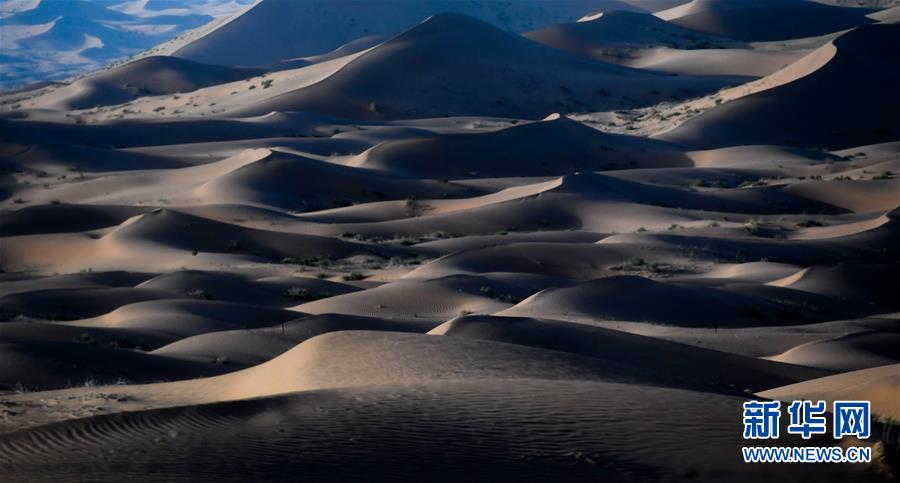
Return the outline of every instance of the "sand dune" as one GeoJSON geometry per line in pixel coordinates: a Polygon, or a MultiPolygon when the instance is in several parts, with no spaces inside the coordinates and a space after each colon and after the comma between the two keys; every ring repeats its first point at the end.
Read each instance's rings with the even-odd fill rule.
{"type": "Polygon", "coordinates": [[[760,396],[776,399],[822,399],[831,402],[835,400],[867,400],[871,401],[872,412],[884,418],[890,417],[896,419],[900,413],[900,402],[896,397],[900,380],[900,366],[894,364],[844,373],[773,389],[759,393],[760,396]]]}
{"type": "Polygon", "coordinates": [[[313,211],[353,202],[390,199],[444,197],[457,197],[472,191],[463,187],[445,182],[401,179],[385,176],[369,170],[342,166],[279,152],[271,152],[253,162],[211,179],[195,189],[195,193],[201,198],[218,202],[239,202],[247,204],[257,203],[285,208],[313,211]],[[310,180],[309,184],[298,184],[294,181],[301,175],[310,180]]]}
{"type": "Polygon", "coordinates": [[[295,312],[251,305],[217,301],[184,299],[186,300],[169,300],[127,304],[98,317],[69,322],[71,326],[80,327],[117,328],[150,331],[172,337],[185,337],[202,333],[241,328],[265,327],[288,321],[302,315],[295,312]]]}
{"type": "Polygon", "coordinates": [[[30,342],[26,344],[3,343],[0,358],[2,369],[0,373],[0,388],[21,388],[25,390],[42,390],[98,384],[111,384],[121,380],[133,383],[143,383],[167,380],[189,379],[223,372],[222,368],[150,355],[134,351],[101,347],[94,347],[76,343],[30,342]]]}
{"type": "MultiPolygon", "coordinates": [[[[676,478],[688,471],[700,478],[765,479],[768,469],[734,462],[733,454],[741,443],[734,431],[733,413],[740,410],[740,398],[626,384],[533,380],[493,381],[442,381],[413,386],[390,386],[318,391],[275,398],[109,416],[75,422],[72,435],[57,425],[2,436],[2,462],[18,476],[32,478],[66,474],[65,468],[89,465],[94,475],[137,476],[152,474],[168,479],[186,478],[198,464],[206,468],[211,479],[228,479],[236,473],[259,477],[292,478],[300,464],[312,478],[366,479],[375,474],[394,480],[415,480],[423,477],[437,481],[452,481],[474,473],[493,479],[524,469],[532,480],[552,481],[562,477],[576,481],[594,481],[598,478],[676,478]],[[706,449],[701,458],[686,445],[680,433],[692,433],[697,445],[706,449]],[[640,418],[640,423],[626,423],[633,415],[661,414],[668,423],[663,432],[661,420],[640,418]],[[246,455],[251,447],[256,464],[248,469],[230,455],[246,455]],[[97,450],[112,441],[122,449],[100,460],[97,450]],[[551,411],[566,401],[593,401],[570,411],[551,411]],[[478,441],[479,451],[471,451],[471,437],[487,425],[493,429],[478,441]],[[610,440],[600,427],[620,435],[610,440]],[[574,451],[570,443],[574,433],[580,441],[574,451]],[[322,433],[331,435],[325,443],[319,440],[322,433]],[[645,436],[657,442],[648,448],[645,436]],[[163,430],[159,420],[170,422],[163,430]],[[411,459],[422,461],[410,468],[411,459]]],[[[788,479],[820,478],[838,481],[859,481],[865,473],[856,465],[785,467],[780,477],[788,479]]]]}
{"type": "Polygon", "coordinates": [[[112,272],[91,272],[61,275],[54,277],[42,277],[30,275],[23,275],[3,274],[2,278],[3,284],[0,290],[0,295],[4,296],[9,294],[24,293],[42,290],[61,289],[98,288],[115,287],[130,287],[140,283],[152,277],[152,274],[120,271],[112,272]]]}
{"type": "Polygon", "coordinates": [[[686,29],[665,21],[651,14],[623,11],[611,11],[591,20],[583,20],[574,23],[558,24],[524,34],[525,37],[556,48],[603,60],[614,62],[618,58],[627,58],[627,50],[623,52],[616,50],[621,49],[666,46],[673,48],[690,49],[719,47],[740,44],[732,40],[712,35],[707,35],[686,29]]]}
{"type": "MultiPolygon", "coordinates": [[[[724,320],[732,327],[756,325],[761,323],[777,325],[779,317],[788,320],[784,307],[762,298],[753,297],[734,291],[723,291],[705,287],[656,282],[642,277],[630,276],[612,276],[570,287],[539,292],[512,308],[498,313],[498,315],[553,318],[567,320],[604,320],[666,323],[679,326],[710,327],[722,325],[724,320]],[[676,303],[684,305],[677,315],[671,314],[669,307],[676,303]]],[[[810,317],[810,313],[802,313],[799,317],[810,317]]]]}
{"type": "Polygon", "coordinates": [[[64,110],[87,109],[102,106],[126,103],[138,97],[186,92],[209,86],[257,76],[264,72],[258,69],[238,68],[204,64],[174,57],[164,56],[145,57],[77,81],[42,98],[36,107],[64,110]]]}
{"type": "MultiPolygon", "coordinates": [[[[483,380],[511,378],[535,378],[557,380],[588,380],[593,379],[626,381],[648,376],[643,372],[624,365],[605,363],[587,357],[498,342],[439,337],[429,335],[378,331],[341,331],[323,334],[308,340],[268,362],[230,374],[194,380],[152,385],[115,385],[116,393],[137,404],[127,404],[120,410],[133,410],[138,408],[165,407],[243,399],[327,388],[366,386],[377,384],[407,384],[456,379],[483,380]],[[474,367],[467,362],[474,357],[485,363],[474,367]]],[[[73,405],[75,399],[91,392],[93,388],[73,388],[45,394],[65,405],[73,405]]],[[[63,411],[41,416],[47,418],[66,418],[63,411]]],[[[29,396],[25,395],[18,399],[27,400],[29,396]]]]}
{"type": "Polygon", "coordinates": [[[806,52],[762,50],[734,40],[681,27],[650,14],[622,11],[611,11],[589,21],[555,25],[524,34],[528,38],[552,47],[601,61],[683,75],[765,76],[800,58],[806,52]]]}
{"type": "Polygon", "coordinates": [[[655,14],[660,18],[685,28],[743,40],[779,40],[791,38],[810,37],[860,26],[872,22],[864,16],[871,11],[856,9],[826,5],[806,0],[759,0],[752,2],[730,2],[723,0],[694,0],[689,3],[655,14]],[[796,22],[797,17],[807,19],[803,22],[796,22]]]}
{"type": "Polygon", "coordinates": [[[142,212],[141,208],[125,206],[104,206],[49,204],[51,205],[37,205],[0,215],[0,227],[5,236],[30,235],[45,233],[78,232],[87,231],[116,225],[131,217],[136,216],[142,212]]]}
{"type": "Polygon", "coordinates": [[[366,119],[419,117],[471,114],[534,118],[541,118],[563,109],[606,109],[644,105],[671,97],[686,98],[683,88],[696,93],[713,91],[729,82],[727,78],[691,79],[680,76],[668,76],[585,60],[507,33],[468,16],[456,14],[440,14],[363,54],[321,82],[236,112],[240,115],[261,114],[276,110],[305,110],[338,116],[366,119]],[[480,78],[478,90],[462,79],[480,78]],[[504,68],[499,74],[492,66],[500,64],[504,68]],[[397,76],[397,72],[408,71],[417,74],[397,76]],[[521,59],[514,64],[503,61],[510,58],[521,59]]]}
{"type": "Polygon", "coordinates": [[[247,330],[231,330],[205,333],[184,338],[155,350],[153,353],[179,359],[203,362],[214,362],[225,365],[230,370],[242,369],[268,361],[293,348],[299,343],[325,333],[352,330],[378,330],[400,332],[421,332],[431,326],[405,322],[339,314],[324,314],[307,316],[266,328],[247,330]]]}
{"type": "Polygon", "coordinates": [[[685,50],[660,47],[643,53],[635,59],[627,61],[629,66],[682,75],[721,75],[755,77],[767,76],[802,58],[808,51],[804,49],[796,50],[771,51],[760,49],[737,48],[727,49],[695,49],[685,50]]]}
{"type": "Polygon", "coordinates": [[[768,358],[772,360],[811,367],[816,367],[844,372],[900,363],[900,353],[897,349],[900,345],[900,334],[886,334],[875,332],[863,332],[819,341],[811,342],[795,347],[781,354],[768,358]]]}
{"type": "Polygon", "coordinates": [[[900,308],[892,289],[890,280],[883,277],[897,267],[885,264],[875,265],[856,264],[852,266],[839,265],[829,266],[815,266],[807,268],[791,276],[770,282],[770,285],[789,287],[793,289],[807,291],[847,300],[858,300],[863,303],[870,305],[879,306],[885,313],[900,308]]]}
{"type": "Polygon", "coordinates": [[[316,115],[288,114],[279,114],[266,111],[263,116],[243,119],[205,119],[200,115],[187,119],[167,119],[157,116],[150,122],[138,122],[114,119],[110,122],[86,125],[63,123],[57,116],[52,121],[36,120],[27,124],[8,118],[0,118],[3,139],[7,141],[44,144],[65,143],[79,146],[88,145],[105,148],[126,148],[197,143],[204,142],[246,140],[256,138],[309,136],[320,136],[326,132],[333,135],[334,127],[329,125],[336,120],[316,115]]]}
{"type": "MultiPolygon", "coordinates": [[[[304,479],[315,481],[884,481],[897,472],[888,417],[899,418],[900,309],[894,283],[900,259],[900,144],[896,6],[881,0],[802,0],[320,1],[261,0],[102,72],[0,95],[0,479],[4,481],[274,481],[304,479]],[[788,435],[783,414],[780,440],[748,442],[740,437],[741,403],[761,399],[871,399],[876,417],[867,441],[788,435]],[[740,446],[873,447],[871,464],[744,464],[740,446]]],[[[83,12],[140,12],[159,29],[189,10],[154,1],[84,7],[83,12]]]]}
{"type": "Polygon", "coordinates": [[[783,146],[757,146],[735,146],[718,149],[691,151],[687,154],[697,167],[708,168],[750,168],[763,169],[781,166],[789,166],[796,169],[804,165],[817,165],[841,160],[838,156],[823,151],[783,146]]]}
{"type": "Polygon", "coordinates": [[[724,391],[742,390],[746,387],[774,384],[773,378],[782,378],[806,380],[814,377],[815,372],[799,366],[762,364],[759,360],[667,342],[661,340],[593,326],[555,321],[513,317],[466,316],[448,321],[429,332],[438,335],[499,341],[584,355],[643,368],[665,367],[666,374],[659,374],[658,384],[666,385],[678,380],[687,387],[698,381],[703,390],[714,390],[717,385],[724,391]],[[742,379],[732,379],[739,374],[742,379]],[[739,371],[732,368],[740,365],[739,371]],[[652,361],[647,355],[652,354],[652,361]]]}
{"type": "Polygon", "coordinates": [[[805,213],[810,212],[841,213],[845,210],[815,201],[792,196],[777,187],[741,190],[698,192],[684,188],[637,182],[606,174],[583,172],[547,181],[510,187],[487,195],[456,200],[415,200],[404,203],[382,203],[324,212],[301,218],[332,225],[316,228],[320,234],[361,233],[371,236],[418,235],[439,232],[454,236],[495,234],[517,231],[535,231],[580,229],[603,233],[646,229],[663,230],[674,224],[689,226],[699,224],[710,215],[702,213],[707,210],[738,213],[805,213]],[[604,216],[600,213],[616,213],[624,216],[604,216]]]}
{"type": "Polygon", "coordinates": [[[469,286],[465,291],[452,277],[429,282],[409,281],[397,282],[360,292],[342,295],[319,301],[310,302],[294,307],[298,311],[315,314],[332,313],[409,320],[439,321],[448,319],[464,312],[491,313],[506,308],[508,304],[495,300],[480,291],[480,287],[469,286]]]}
{"type": "Polygon", "coordinates": [[[896,180],[881,180],[877,182],[864,184],[842,181],[833,181],[821,184],[805,183],[798,183],[786,188],[787,192],[809,199],[818,200],[856,212],[870,212],[889,211],[894,209],[898,206],[900,185],[896,180]]]}
{"type": "Polygon", "coordinates": [[[18,316],[31,316],[50,320],[83,318],[102,314],[124,305],[149,300],[169,298],[174,294],[156,290],[136,290],[129,287],[65,287],[27,291],[6,295],[0,298],[3,302],[0,311],[0,318],[8,320],[18,316]]]}
{"type": "Polygon", "coordinates": [[[897,42],[900,27],[893,25],[872,25],[855,29],[832,41],[836,52],[830,60],[810,74],[774,88],[754,93],[715,108],[689,121],[661,138],[666,140],[699,148],[719,147],[730,144],[739,137],[743,143],[794,145],[798,146],[844,148],[887,141],[895,138],[899,129],[895,117],[888,114],[900,108],[892,87],[898,82],[896,71],[887,67],[896,63],[898,57],[897,42]],[[850,88],[841,82],[848,78],[860,79],[850,88]],[[870,111],[869,105],[884,105],[886,110],[870,111]]]}
{"type": "Polygon", "coordinates": [[[269,277],[255,280],[251,277],[214,272],[190,271],[182,271],[173,273],[160,275],[135,286],[139,288],[162,290],[175,293],[187,293],[200,290],[207,299],[259,305],[291,305],[293,292],[298,292],[301,297],[303,293],[322,298],[357,291],[357,287],[330,281],[304,277],[269,277]]]}
{"type": "Polygon", "coordinates": [[[359,255],[389,258],[407,253],[406,249],[395,247],[381,247],[311,235],[284,233],[246,228],[169,210],[158,209],[129,219],[100,236],[71,235],[79,239],[79,248],[55,253],[51,258],[34,249],[41,244],[47,247],[67,243],[62,234],[44,238],[37,235],[4,238],[6,263],[10,266],[53,267],[104,267],[103,258],[113,251],[118,262],[138,270],[150,268],[153,264],[140,259],[138,254],[146,254],[150,252],[167,253],[175,267],[207,266],[207,255],[211,256],[210,261],[229,259],[281,261],[287,258],[293,260],[337,260],[359,255]]]}
{"type": "MultiPolygon", "coordinates": [[[[432,15],[443,12],[459,12],[491,22],[505,30],[524,31],[559,22],[574,21],[601,5],[612,8],[630,8],[629,2],[616,1],[552,0],[517,2],[501,5],[490,3],[464,3],[442,0],[432,0],[405,5],[400,10],[389,3],[360,0],[345,1],[340,7],[325,4],[313,4],[264,0],[202,36],[175,48],[174,55],[183,58],[227,65],[263,65],[288,59],[323,54],[357,39],[374,35],[391,37],[432,15]],[[247,42],[247,36],[255,36],[254,43],[247,42]],[[305,34],[300,36],[292,34],[299,31],[305,34]],[[266,46],[259,50],[253,46],[266,46]]],[[[665,1],[653,1],[630,2],[640,8],[665,8],[665,1]]]]}
{"type": "Polygon", "coordinates": [[[553,115],[542,121],[514,126],[501,130],[480,134],[460,134],[395,141],[380,144],[360,155],[354,165],[425,178],[448,178],[558,175],[577,171],[622,168],[683,166],[687,164],[685,159],[664,143],[656,143],[626,136],[602,133],[563,116],[553,115]],[[569,139],[570,143],[561,147],[552,140],[561,138],[569,139]],[[555,160],[552,164],[546,161],[550,156],[555,160]],[[467,153],[477,153],[477,158],[467,153]]]}
{"type": "Polygon", "coordinates": [[[116,149],[107,149],[89,146],[62,146],[55,144],[37,144],[21,150],[14,154],[0,158],[0,162],[9,169],[18,171],[37,170],[48,172],[61,172],[68,177],[77,178],[86,172],[115,171],[146,169],[175,168],[185,166],[179,160],[158,156],[148,155],[116,149]]]}
{"type": "MultiPolygon", "coordinates": [[[[762,358],[775,357],[794,348],[810,343],[870,332],[876,332],[890,336],[900,330],[898,320],[881,316],[874,316],[865,318],[801,324],[758,327],[704,329],[666,326],[655,324],[631,323],[598,323],[603,327],[662,339],[708,349],[751,357],[762,358]]],[[[861,356],[865,350],[855,352],[857,357],[861,356]]],[[[863,357],[878,357],[877,354],[868,354],[863,357]]]]}

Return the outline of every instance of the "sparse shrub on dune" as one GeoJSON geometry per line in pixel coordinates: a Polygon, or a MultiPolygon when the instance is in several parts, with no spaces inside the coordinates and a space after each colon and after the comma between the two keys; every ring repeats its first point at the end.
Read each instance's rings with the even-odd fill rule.
{"type": "Polygon", "coordinates": [[[204,290],[200,289],[194,289],[186,292],[186,294],[188,297],[200,300],[212,300],[212,295],[208,292],[204,290]]]}
{"type": "Polygon", "coordinates": [[[329,297],[329,295],[320,293],[313,292],[304,287],[290,287],[285,292],[285,297],[290,300],[295,301],[314,301],[329,297]]]}
{"type": "Polygon", "coordinates": [[[799,222],[797,224],[798,227],[806,228],[813,227],[821,227],[828,226],[828,222],[810,219],[805,221],[799,222]]]}

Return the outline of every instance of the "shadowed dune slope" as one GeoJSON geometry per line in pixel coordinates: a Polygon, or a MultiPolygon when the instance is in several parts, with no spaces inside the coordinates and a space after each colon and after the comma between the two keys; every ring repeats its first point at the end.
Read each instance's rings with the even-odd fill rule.
{"type": "Polygon", "coordinates": [[[623,11],[612,11],[592,20],[554,25],[523,34],[527,38],[558,49],[608,62],[625,63],[634,54],[630,51],[662,46],[679,49],[699,49],[737,45],[735,41],[690,30],[663,20],[651,14],[623,11]]]}
{"type": "Polygon", "coordinates": [[[519,125],[487,133],[471,134],[458,134],[393,141],[380,144],[359,156],[355,163],[360,166],[402,174],[433,178],[448,178],[522,176],[539,176],[569,174],[579,171],[622,168],[687,166],[691,164],[685,156],[664,143],[628,136],[603,133],[563,116],[554,114],[543,121],[519,125]],[[560,138],[566,140],[564,144],[559,143],[560,138]]]}
{"type": "Polygon", "coordinates": [[[64,287],[15,293],[0,297],[0,320],[8,320],[20,316],[24,316],[55,320],[70,320],[101,315],[124,305],[143,301],[172,298],[179,296],[166,291],[150,289],[134,289],[130,287],[64,287]]]}
{"type": "Polygon", "coordinates": [[[599,8],[659,9],[668,7],[672,0],[600,0],[536,0],[505,2],[461,2],[453,0],[433,0],[410,2],[402,2],[402,8],[391,2],[363,0],[345,0],[319,3],[301,1],[263,0],[205,35],[177,48],[174,56],[205,62],[228,65],[264,65],[295,58],[324,54],[360,38],[374,36],[391,37],[430,16],[443,12],[456,12],[473,16],[490,22],[505,30],[520,32],[560,22],[571,22],[599,8]]]}
{"type": "Polygon", "coordinates": [[[674,24],[697,31],[751,41],[781,40],[786,39],[817,36],[872,23],[866,16],[871,10],[832,6],[805,0],[694,0],[688,3],[656,14],[657,16],[674,24]]]}
{"type": "Polygon", "coordinates": [[[699,149],[741,144],[772,144],[840,148],[900,140],[900,118],[893,113],[900,111],[900,98],[896,94],[896,86],[900,81],[900,72],[896,67],[900,59],[900,25],[871,25],[855,29],[832,41],[836,51],[831,59],[812,73],[788,83],[728,102],[696,117],[659,138],[699,149]]]}
{"type": "Polygon", "coordinates": [[[87,231],[117,225],[129,218],[148,211],[146,208],[126,206],[109,206],[65,204],[53,205],[31,205],[20,210],[0,214],[0,232],[5,236],[28,235],[87,231]]]}
{"type": "MultiPolygon", "coordinates": [[[[774,299],[768,299],[752,293],[742,293],[737,290],[722,290],[701,286],[660,282],[637,276],[612,276],[561,289],[549,289],[538,293],[511,308],[498,313],[498,315],[588,320],[604,320],[661,323],[689,327],[747,327],[757,325],[779,325],[778,317],[784,317],[780,325],[784,325],[789,319],[785,308],[774,299]]],[[[837,306],[828,307],[830,316],[837,306]]],[[[805,310],[800,316],[810,316],[805,310]]]]}
{"type": "Polygon", "coordinates": [[[82,343],[64,342],[31,342],[25,343],[0,343],[0,388],[12,388],[19,387],[29,390],[42,390],[81,386],[87,384],[144,383],[193,378],[224,373],[224,369],[220,367],[153,355],[137,351],[104,347],[94,347],[82,343]]]}
{"type": "Polygon", "coordinates": [[[343,258],[357,254],[399,253],[399,249],[367,246],[362,244],[309,235],[284,233],[246,228],[165,209],[158,209],[151,212],[131,218],[103,236],[101,240],[110,243],[142,243],[151,242],[177,249],[220,253],[235,252],[280,259],[286,256],[308,257],[343,258]]]}
{"type": "Polygon", "coordinates": [[[193,91],[200,88],[252,77],[264,73],[259,69],[239,68],[205,64],[168,56],[152,56],[142,58],[79,80],[68,86],[60,89],[41,100],[41,107],[50,107],[63,110],[82,109],[125,103],[144,96],[170,94],[193,91]]]}
{"type": "MultiPolygon", "coordinates": [[[[224,362],[230,370],[244,369],[270,360],[293,348],[299,343],[325,333],[352,330],[407,332],[424,332],[434,325],[430,323],[409,323],[400,321],[338,314],[323,314],[302,317],[270,327],[247,330],[232,330],[200,334],[182,339],[155,350],[154,354],[191,361],[209,362],[214,361],[224,362]]],[[[3,333],[0,325],[0,339],[3,333]]]]}
{"type": "Polygon", "coordinates": [[[828,400],[829,408],[834,400],[871,400],[871,409],[874,414],[895,419],[900,418],[900,399],[897,395],[900,391],[900,363],[882,366],[848,372],[794,384],[761,392],[760,396],[773,399],[788,400],[804,399],[813,400],[828,400]]]}
{"type": "MultiPolygon", "coordinates": [[[[149,474],[165,479],[195,478],[199,466],[211,480],[229,480],[235,477],[295,479],[298,465],[312,479],[327,480],[458,481],[476,474],[496,481],[521,472],[531,481],[580,481],[648,479],[679,479],[686,471],[700,479],[764,480],[770,469],[737,461],[734,456],[743,443],[733,421],[743,399],[681,390],[600,382],[521,379],[509,380],[425,382],[413,385],[324,390],[271,398],[105,416],[28,430],[0,436],[0,463],[19,479],[67,478],[87,470],[99,478],[145,477],[149,474]],[[564,411],[555,410],[573,401],[591,401],[564,411]],[[108,455],[101,451],[114,441],[120,450],[108,455]],[[694,444],[685,445],[684,434],[690,434],[694,444]],[[246,456],[253,455],[254,465],[246,466],[246,456]],[[702,454],[690,449],[703,446],[702,454]]],[[[778,476],[790,480],[867,481],[861,465],[784,465],[778,476]]],[[[781,440],[785,444],[805,444],[789,435],[781,440]]]]}
{"type": "Polygon", "coordinates": [[[888,263],[880,264],[860,264],[817,265],[807,268],[795,274],[769,283],[769,285],[780,286],[819,294],[846,300],[855,300],[864,304],[877,307],[885,312],[900,310],[900,300],[897,299],[892,279],[890,275],[900,269],[900,265],[888,263]]]}
{"type": "Polygon", "coordinates": [[[717,386],[724,391],[765,386],[776,386],[778,379],[805,380],[816,377],[819,371],[789,364],[766,364],[757,359],[745,357],[683,345],[653,338],[582,324],[514,317],[465,316],[453,319],[433,329],[430,333],[445,336],[492,340],[578,354],[661,371],[660,381],[685,381],[686,386],[698,381],[705,390],[715,391],[717,386]]]}
{"type": "Polygon", "coordinates": [[[173,293],[189,293],[199,291],[205,299],[260,305],[287,305],[305,297],[321,298],[358,291],[357,287],[341,283],[299,276],[256,278],[220,272],[184,270],[177,272],[159,275],[140,284],[136,288],[163,290],[173,293]]]}
{"type": "Polygon", "coordinates": [[[802,344],[778,355],[767,358],[770,360],[812,367],[816,367],[844,372],[900,363],[900,334],[894,333],[883,333],[876,331],[867,331],[802,344]]]}
{"type": "Polygon", "coordinates": [[[291,209],[300,209],[304,211],[332,208],[337,203],[349,204],[353,202],[414,198],[458,197],[473,194],[474,190],[451,183],[431,180],[395,178],[388,173],[324,162],[297,155],[276,151],[272,151],[260,159],[214,177],[197,188],[194,192],[199,196],[222,203],[227,202],[257,203],[291,209]]]}
{"type": "Polygon", "coordinates": [[[436,15],[389,41],[361,55],[327,78],[313,85],[280,95],[235,113],[243,115],[257,115],[276,110],[307,110],[325,114],[362,119],[389,119],[455,115],[477,115],[540,118],[561,110],[599,110],[650,104],[673,97],[682,98],[687,95],[683,89],[696,93],[713,91],[730,81],[726,78],[693,78],[663,75],[599,62],[572,55],[508,33],[468,16],[447,13],[436,15]],[[615,95],[610,95],[606,88],[613,89],[615,95]]]}

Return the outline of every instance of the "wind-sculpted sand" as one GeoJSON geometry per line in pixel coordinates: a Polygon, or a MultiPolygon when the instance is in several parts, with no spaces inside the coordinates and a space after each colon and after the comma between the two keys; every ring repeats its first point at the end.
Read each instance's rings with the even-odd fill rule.
{"type": "MultiPolygon", "coordinates": [[[[883,481],[896,474],[896,418],[900,417],[900,116],[900,27],[888,11],[801,0],[753,2],[702,1],[509,3],[419,2],[373,27],[386,6],[357,2],[359,23],[326,32],[298,14],[344,22],[348,13],[307,3],[265,0],[121,65],[62,84],[0,96],[0,481],[400,481],[883,481]],[[872,400],[873,435],[862,443],[883,452],[870,464],[748,465],[740,459],[742,402],[763,399],[872,400]]],[[[778,446],[832,446],[828,435],[807,440],[787,435],[778,446]]]]}

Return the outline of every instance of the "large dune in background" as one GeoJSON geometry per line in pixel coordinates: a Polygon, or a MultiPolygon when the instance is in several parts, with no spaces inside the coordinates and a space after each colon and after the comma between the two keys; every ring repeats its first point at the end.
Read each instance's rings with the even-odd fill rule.
{"type": "Polygon", "coordinates": [[[712,0],[694,0],[690,2],[655,14],[660,18],[677,25],[693,30],[750,41],[781,40],[795,38],[816,36],[873,23],[864,15],[870,12],[864,9],[857,9],[827,5],[806,0],[755,0],[751,2],[744,1],[712,0]]]}
{"type": "Polygon", "coordinates": [[[238,68],[204,64],[166,56],[150,56],[81,79],[45,98],[43,106],[64,110],[85,109],[99,106],[119,104],[131,101],[138,97],[189,92],[204,87],[256,76],[264,72],[258,69],[238,68]]]}
{"type": "Polygon", "coordinates": [[[895,94],[895,86],[900,80],[895,66],[900,58],[900,25],[873,25],[859,28],[843,35],[821,49],[833,49],[833,55],[822,65],[808,74],[781,85],[745,96],[717,107],[689,121],[660,138],[698,148],[720,147],[734,144],[739,138],[743,143],[792,145],[812,147],[841,148],[883,142],[895,139],[900,129],[897,116],[890,114],[900,110],[900,100],[895,94]],[[871,105],[884,107],[873,111],[871,105]]]}
{"type": "Polygon", "coordinates": [[[374,2],[362,0],[342,0],[340,4],[264,0],[205,34],[182,45],[171,46],[175,56],[196,61],[228,65],[266,65],[294,58],[323,54],[362,37],[389,38],[434,14],[445,12],[456,12],[482,19],[506,30],[521,32],[560,22],[574,21],[583,16],[601,9],[625,9],[653,11],[669,7],[673,2],[669,0],[620,1],[616,0],[543,0],[514,1],[501,4],[493,2],[462,2],[442,0],[430,0],[404,3],[400,9],[388,2],[374,2]],[[247,42],[248,37],[253,37],[253,43],[247,42]],[[300,31],[303,35],[292,35],[300,31]]]}
{"type": "Polygon", "coordinates": [[[364,53],[322,81],[296,91],[283,94],[237,112],[243,115],[261,114],[276,110],[307,110],[336,116],[369,119],[422,117],[471,114],[540,118],[562,109],[602,109],[649,104],[671,96],[685,97],[684,89],[695,93],[708,92],[724,85],[729,78],[692,79],[636,70],[588,60],[547,47],[501,30],[471,17],[459,14],[443,13],[432,17],[392,39],[364,53]]]}

